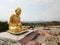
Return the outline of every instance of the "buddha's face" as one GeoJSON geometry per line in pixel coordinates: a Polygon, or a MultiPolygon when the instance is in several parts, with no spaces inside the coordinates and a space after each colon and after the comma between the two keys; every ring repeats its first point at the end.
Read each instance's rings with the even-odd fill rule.
{"type": "Polygon", "coordinates": [[[21,13],[21,9],[19,8],[18,7],[15,11],[15,12],[18,17],[21,13]]]}

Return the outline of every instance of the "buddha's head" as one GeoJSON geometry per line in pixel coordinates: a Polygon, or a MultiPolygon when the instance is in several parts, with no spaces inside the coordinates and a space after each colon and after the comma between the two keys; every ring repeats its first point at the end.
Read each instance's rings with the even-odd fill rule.
{"type": "Polygon", "coordinates": [[[16,8],[15,13],[19,16],[21,13],[21,8],[16,8]]]}

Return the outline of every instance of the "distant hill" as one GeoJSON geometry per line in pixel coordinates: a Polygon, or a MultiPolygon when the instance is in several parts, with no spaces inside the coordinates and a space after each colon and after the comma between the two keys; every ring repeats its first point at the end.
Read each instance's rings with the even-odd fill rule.
{"type": "MultiPolygon", "coordinates": [[[[36,21],[38,22],[34,21],[36,22],[21,22],[23,26],[24,25],[30,26],[34,25],[38,25],[45,26],[56,25],[60,25],[60,21],[52,21],[44,22],[36,21]]],[[[8,30],[8,25],[6,21],[0,21],[0,32],[8,30]]]]}
{"type": "Polygon", "coordinates": [[[0,22],[0,32],[4,32],[4,31],[8,30],[8,26],[7,22],[0,22]]]}

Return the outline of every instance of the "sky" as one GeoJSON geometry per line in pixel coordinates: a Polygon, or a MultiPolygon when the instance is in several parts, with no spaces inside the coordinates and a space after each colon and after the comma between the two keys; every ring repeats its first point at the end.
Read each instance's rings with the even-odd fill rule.
{"type": "Polygon", "coordinates": [[[60,0],[1,0],[0,3],[0,20],[4,21],[4,20],[8,21],[8,20],[13,13],[16,13],[14,12],[17,7],[20,7],[22,11],[21,16],[21,21],[60,21],[60,0]]]}

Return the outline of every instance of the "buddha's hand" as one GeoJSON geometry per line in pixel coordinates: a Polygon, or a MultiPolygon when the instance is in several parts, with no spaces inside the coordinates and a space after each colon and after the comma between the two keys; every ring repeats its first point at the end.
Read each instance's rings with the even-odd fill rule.
{"type": "Polygon", "coordinates": [[[10,26],[14,26],[14,24],[10,23],[9,24],[10,26]]]}
{"type": "Polygon", "coordinates": [[[22,26],[22,24],[20,23],[17,25],[22,26]]]}

